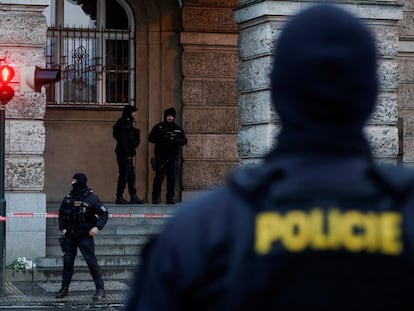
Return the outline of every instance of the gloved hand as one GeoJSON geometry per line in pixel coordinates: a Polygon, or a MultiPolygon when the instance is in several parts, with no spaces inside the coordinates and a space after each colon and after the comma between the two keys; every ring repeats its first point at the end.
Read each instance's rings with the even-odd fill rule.
{"type": "Polygon", "coordinates": [[[174,140],[176,139],[176,135],[175,132],[171,131],[168,131],[166,134],[166,139],[170,141],[174,140]]]}

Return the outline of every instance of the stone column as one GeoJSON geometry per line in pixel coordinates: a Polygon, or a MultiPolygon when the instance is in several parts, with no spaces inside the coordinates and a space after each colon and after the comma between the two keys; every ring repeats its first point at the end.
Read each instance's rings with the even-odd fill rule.
{"type": "MultiPolygon", "coordinates": [[[[6,213],[16,213],[21,212],[46,213],[46,197],[43,191],[45,170],[43,153],[45,144],[45,130],[43,122],[46,105],[46,93],[24,92],[20,88],[20,67],[25,66],[37,65],[44,68],[45,64],[44,47],[46,43],[46,34],[47,30],[46,19],[41,13],[50,2],[46,0],[14,0],[12,1],[0,1],[0,57],[6,57],[9,64],[15,68],[16,74],[11,84],[15,91],[15,97],[6,105],[5,158],[5,187],[6,213]]],[[[43,216],[35,218],[8,218],[6,226],[6,265],[21,255],[30,260],[45,256],[46,248],[46,220],[43,216]]]]}
{"type": "Polygon", "coordinates": [[[183,28],[180,39],[183,48],[182,65],[183,79],[182,90],[183,98],[182,123],[188,139],[188,143],[183,149],[183,162],[182,177],[184,190],[182,194],[184,200],[205,189],[222,184],[228,172],[238,164],[237,145],[238,118],[237,81],[237,68],[239,63],[237,52],[238,27],[234,24],[233,15],[233,10],[236,6],[236,0],[207,0],[201,2],[197,0],[186,0],[182,12],[183,28]]]}
{"type": "MultiPolygon", "coordinates": [[[[240,162],[245,165],[258,163],[269,150],[277,143],[274,138],[280,127],[277,117],[272,109],[270,91],[270,81],[269,74],[271,69],[273,45],[287,19],[298,11],[311,4],[313,1],[267,1],[239,0],[240,7],[235,11],[235,21],[240,25],[239,46],[239,55],[241,60],[238,75],[240,122],[240,128],[238,141],[240,162]]],[[[398,1],[376,2],[371,4],[363,1],[341,1],[340,5],[354,13],[370,25],[375,32],[380,56],[379,68],[380,92],[377,108],[367,124],[366,131],[372,146],[374,156],[381,161],[396,163],[398,151],[397,108],[397,92],[399,80],[397,59],[398,41],[398,32],[397,23],[402,17],[402,7],[398,1]]]]}
{"type": "Polygon", "coordinates": [[[402,129],[404,138],[403,143],[403,161],[408,165],[414,165],[414,1],[410,0],[404,0],[404,16],[400,24],[400,30],[399,34],[400,38],[399,53],[400,82],[398,95],[399,99],[398,104],[400,118],[401,117],[403,125],[402,129]]]}

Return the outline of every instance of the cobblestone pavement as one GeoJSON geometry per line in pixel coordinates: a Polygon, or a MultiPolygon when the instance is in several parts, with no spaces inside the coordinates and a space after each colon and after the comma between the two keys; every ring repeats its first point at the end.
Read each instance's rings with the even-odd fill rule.
{"type": "Polygon", "coordinates": [[[109,311],[122,310],[127,295],[128,287],[125,283],[118,281],[109,281],[105,282],[105,290],[106,296],[102,301],[96,302],[92,302],[92,297],[95,291],[93,282],[83,281],[77,281],[71,283],[68,296],[62,299],[57,299],[53,296],[60,288],[60,282],[6,282],[5,290],[5,294],[0,297],[0,309],[9,310],[74,310],[105,310],[109,311]]]}

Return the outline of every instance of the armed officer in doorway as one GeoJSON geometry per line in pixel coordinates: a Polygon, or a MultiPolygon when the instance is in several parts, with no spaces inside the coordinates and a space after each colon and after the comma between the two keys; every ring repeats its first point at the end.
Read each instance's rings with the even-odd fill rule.
{"type": "Polygon", "coordinates": [[[104,284],[94,250],[94,238],[105,225],[108,219],[108,212],[100,200],[87,185],[87,178],[85,174],[81,173],[77,173],[73,176],[72,183],[73,191],[66,195],[61,204],[59,211],[59,229],[62,233],[61,246],[64,253],[63,259],[64,263],[62,287],[55,297],[62,298],[68,295],[69,286],[71,282],[74,270],[74,263],[77,253],[78,246],[83,256],[86,261],[96,287],[96,292],[92,300],[100,300],[104,298],[104,284]]]}

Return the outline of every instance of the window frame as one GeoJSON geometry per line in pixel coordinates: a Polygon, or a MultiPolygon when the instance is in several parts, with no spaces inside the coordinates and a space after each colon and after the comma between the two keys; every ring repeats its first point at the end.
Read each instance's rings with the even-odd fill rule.
{"type": "Polygon", "coordinates": [[[90,107],[116,107],[123,106],[127,104],[135,106],[135,24],[133,12],[127,3],[123,0],[110,0],[118,3],[124,11],[128,19],[128,29],[105,29],[106,21],[106,1],[97,0],[97,5],[96,24],[94,28],[87,29],[88,35],[92,34],[96,36],[90,40],[97,40],[94,52],[96,83],[96,102],[70,101],[65,101],[64,94],[64,85],[68,82],[62,81],[68,77],[66,70],[63,66],[69,67],[69,61],[64,59],[70,54],[64,51],[64,39],[69,37],[70,33],[75,37],[80,33],[85,32],[85,28],[64,27],[64,8],[65,0],[51,0],[49,16],[47,42],[46,50],[50,47],[50,53],[46,52],[47,63],[46,68],[61,68],[63,74],[61,81],[47,87],[46,92],[50,92],[47,97],[47,103],[48,107],[77,107],[81,108],[90,107]],[[106,46],[108,42],[113,40],[119,40],[128,41],[128,96],[126,102],[107,102],[107,76],[109,71],[103,70],[107,64],[106,46]],[[57,20],[60,23],[52,23],[57,20]]]}

